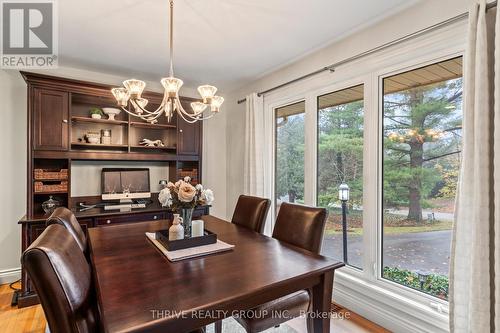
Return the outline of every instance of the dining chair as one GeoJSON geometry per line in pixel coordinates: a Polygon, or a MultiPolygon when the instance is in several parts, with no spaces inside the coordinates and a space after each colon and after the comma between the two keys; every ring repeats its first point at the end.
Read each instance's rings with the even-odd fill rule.
{"type": "Polygon", "coordinates": [[[79,246],[67,228],[57,224],[47,226],[44,231],[24,252],[21,259],[22,264],[34,285],[44,312],[51,333],[86,333],[99,332],[99,321],[96,300],[91,275],[91,268],[79,246]]]}
{"type": "MultiPolygon", "coordinates": [[[[294,204],[283,203],[277,217],[273,233],[274,238],[291,245],[319,255],[321,248],[327,215],[326,209],[294,204]]],[[[302,290],[263,304],[251,310],[255,315],[249,314],[234,318],[245,328],[246,332],[259,332],[277,326],[291,319],[309,311],[311,300],[311,290],[302,290]]],[[[307,326],[308,332],[312,332],[312,321],[308,316],[307,321],[307,326]]]]}
{"type": "Polygon", "coordinates": [[[263,232],[267,215],[270,207],[270,200],[268,199],[257,197],[244,195],[240,195],[237,202],[233,215],[232,219],[232,223],[245,227],[259,233],[263,232]]]}
{"type": "Polygon", "coordinates": [[[87,246],[87,241],[86,236],[79,223],[75,216],[71,210],[65,207],[57,207],[51,215],[47,220],[46,223],[47,226],[54,224],[58,224],[64,226],[69,232],[73,237],[82,251],[86,254],[87,246]]]}

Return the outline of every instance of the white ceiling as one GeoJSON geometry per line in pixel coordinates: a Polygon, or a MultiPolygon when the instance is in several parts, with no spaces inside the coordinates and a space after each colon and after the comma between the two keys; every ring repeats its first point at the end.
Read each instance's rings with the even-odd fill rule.
{"type": "MultiPolygon", "coordinates": [[[[175,59],[174,64],[176,76],[184,80],[186,85],[193,87],[203,83],[211,83],[226,91],[231,90],[259,77],[356,30],[363,28],[413,4],[418,0],[204,0],[176,0],[175,5],[174,28],[175,59]]],[[[168,65],[168,0],[65,0],[59,2],[59,53],[60,65],[155,81],[167,75],[168,65]]]]}

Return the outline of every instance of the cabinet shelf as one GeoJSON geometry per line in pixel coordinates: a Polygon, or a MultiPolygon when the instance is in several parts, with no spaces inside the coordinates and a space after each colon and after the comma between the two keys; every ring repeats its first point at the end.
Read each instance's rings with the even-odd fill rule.
{"type": "Polygon", "coordinates": [[[128,148],[128,145],[124,144],[94,144],[83,142],[72,142],[71,144],[72,146],[81,147],[96,148],[94,149],[105,148],[128,148]]]}
{"type": "Polygon", "coordinates": [[[132,122],[130,123],[132,127],[146,128],[159,129],[176,129],[176,127],[175,125],[165,124],[153,124],[141,122],[132,122]]]}
{"type": "Polygon", "coordinates": [[[61,194],[66,194],[69,192],[67,191],[43,191],[41,192],[33,192],[35,196],[36,195],[44,195],[61,194]]]}
{"type": "Polygon", "coordinates": [[[156,150],[163,150],[167,151],[176,150],[176,147],[151,147],[138,145],[134,145],[130,147],[136,149],[156,150]]]}
{"type": "Polygon", "coordinates": [[[70,119],[74,122],[93,123],[107,124],[114,125],[128,125],[128,121],[117,120],[99,119],[90,118],[84,117],[74,116],[70,119]]]}

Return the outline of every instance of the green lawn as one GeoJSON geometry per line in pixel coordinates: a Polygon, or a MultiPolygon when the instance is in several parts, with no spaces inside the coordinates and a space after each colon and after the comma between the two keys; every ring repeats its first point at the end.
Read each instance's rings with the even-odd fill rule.
{"type": "MultiPolygon", "coordinates": [[[[453,221],[437,221],[433,223],[424,222],[420,225],[393,225],[384,227],[384,234],[399,234],[410,233],[427,232],[447,230],[452,230],[453,221]]],[[[326,228],[325,233],[326,236],[330,236],[340,234],[342,234],[341,225],[337,224],[333,224],[329,223],[326,228]]],[[[363,235],[363,227],[348,227],[348,235],[363,235]]]]}

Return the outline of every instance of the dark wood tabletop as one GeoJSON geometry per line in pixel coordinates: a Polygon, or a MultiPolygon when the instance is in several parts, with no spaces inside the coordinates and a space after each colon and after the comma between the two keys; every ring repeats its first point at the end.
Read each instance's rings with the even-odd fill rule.
{"type": "MultiPolygon", "coordinates": [[[[106,332],[187,332],[231,315],[240,310],[246,310],[301,289],[312,288],[313,311],[324,314],[329,313],[330,309],[334,270],[344,265],[331,259],[292,247],[284,243],[211,216],[203,216],[205,228],[217,234],[220,240],[236,245],[232,251],[172,263],[146,238],[145,232],[166,229],[169,221],[156,221],[136,223],[106,228],[90,228],[89,233],[89,242],[99,305],[103,327],[106,332]]],[[[314,332],[329,332],[329,319],[318,315],[314,322],[314,332]]]]}

